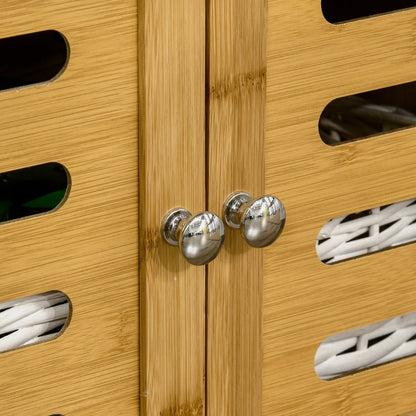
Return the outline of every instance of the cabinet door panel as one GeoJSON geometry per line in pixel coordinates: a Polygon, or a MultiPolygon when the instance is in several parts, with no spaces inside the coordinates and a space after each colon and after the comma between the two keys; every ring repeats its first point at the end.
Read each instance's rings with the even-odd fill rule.
{"type": "Polygon", "coordinates": [[[5,0],[2,4],[1,38],[51,29],[57,30],[65,36],[71,49],[68,66],[62,76],[53,83],[0,94],[0,123],[2,131],[0,146],[0,173],[51,162],[60,163],[68,169],[72,181],[69,197],[61,208],[50,214],[1,225],[1,254],[0,302],[53,290],[63,291],[72,302],[72,319],[65,333],[56,340],[6,353],[0,355],[1,377],[0,414],[9,416],[62,414],[66,416],[117,415],[135,416],[138,412],[138,253],[137,62],[137,6],[135,1],[27,1],[5,0]]]}
{"type": "Polygon", "coordinates": [[[319,1],[305,1],[293,3],[269,0],[267,50],[268,82],[266,106],[266,168],[265,181],[266,193],[278,196],[285,205],[287,216],[285,231],[276,243],[265,250],[264,283],[264,346],[263,415],[357,415],[389,415],[406,413],[416,408],[414,370],[416,363],[414,359],[404,360],[327,382],[319,379],[314,370],[314,356],[319,345],[331,335],[415,311],[414,269],[416,265],[415,246],[411,245],[330,266],[322,263],[316,253],[315,244],[320,228],[331,218],[415,197],[416,169],[416,134],[414,129],[403,130],[366,140],[347,143],[334,147],[326,146],[319,137],[318,124],[320,114],[328,103],[336,98],[413,81],[416,68],[413,57],[413,22],[416,15],[413,10],[335,26],[326,22],[322,15],[319,1]]]}
{"type": "Polygon", "coordinates": [[[116,2],[89,1],[50,2],[46,5],[9,0],[2,6],[4,22],[0,36],[5,37],[53,28],[65,34],[71,49],[70,62],[63,76],[49,86],[39,86],[19,92],[8,92],[0,97],[3,108],[1,115],[3,130],[1,172],[48,162],[59,162],[68,168],[72,179],[71,194],[63,207],[54,214],[4,226],[2,240],[3,246],[1,301],[54,289],[64,291],[72,301],[73,313],[71,323],[65,334],[55,341],[1,355],[3,365],[1,413],[14,416],[25,414],[44,416],[49,414],[82,415],[138,415],[166,415],[188,412],[198,415],[204,414],[205,385],[205,269],[187,265],[177,250],[160,242],[159,228],[162,217],[171,207],[182,206],[193,212],[205,210],[205,89],[205,1],[185,1],[159,2],[141,0],[120,5],[116,2]],[[140,294],[138,289],[139,253],[140,257],[140,294]]]}

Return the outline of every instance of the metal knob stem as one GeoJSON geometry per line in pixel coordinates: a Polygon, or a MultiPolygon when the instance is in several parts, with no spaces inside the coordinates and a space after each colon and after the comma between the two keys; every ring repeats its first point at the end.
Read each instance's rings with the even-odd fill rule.
{"type": "Polygon", "coordinates": [[[258,248],[264,247],[273,243],[281,233],[284,227],[286,217],[285,210],[282,203],[278,198],[271,196],[264,196],[253,200],[250,194],[243,192],[238,192],[231,195],[224,204],[224,220],[228,226],[235,229],[240,228],[243,237],[249,245],[258,248]]]}
{"type": "Polygon", "coordinates": [[[171,211],[163,218],[161,231],[163,239],[169,244],[175,246],[179,246],[180,251],[187,261],[194,265],[203,265],[208,263],[214,259],[218,254],[221,248],[225,238],[225,231],[223,221],[216,215],[209,212],[205,212],[192,216],[190,212],[184,209],[180,208],[171,211]]]}

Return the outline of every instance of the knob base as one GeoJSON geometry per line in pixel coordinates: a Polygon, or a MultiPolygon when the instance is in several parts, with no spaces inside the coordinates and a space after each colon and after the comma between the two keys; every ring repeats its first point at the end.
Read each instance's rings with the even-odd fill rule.
{"type": "Polygon", "coordinates": [[[224,204],[224,219],[226,223],[230,228],[237,229],[241,226],[240,222],[240,218],[241,209],[242,205],[252,201],[251,195],[245,192],[237,192],[230,195],[227,199],[224,204]]]}
{"type": "Polygon", "coordinates": [[[161,233],[164,240],[169,244],[173,246],[178,246],[179,242],[178,237],[178,233],[179,225],[182,221],[187,219],[191,217],[191,213],[187,210],[182,208],[178,208],[170,211],[166,214],[162,221],[161,233]]]}

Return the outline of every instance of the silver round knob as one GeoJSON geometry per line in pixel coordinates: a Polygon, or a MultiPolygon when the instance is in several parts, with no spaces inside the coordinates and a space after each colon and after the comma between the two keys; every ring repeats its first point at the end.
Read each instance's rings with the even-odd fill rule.
{"type": "Polygon", "coordinates": [[[190,212],[184,209],[180,208],[171,211],[165,216],[162,222],[162,235],[164,240],[170,245],[179,246],[180,251],[187,261],[194,265],[203,265],[208,263],[214,259],[218,254],[221,248],[225,238],[225,231],[223,221],[216,215],[209,212],[205,212],[192,216],[190,212]]]}
{"type": "Polygon", "coordinates": [[[286,217],[285,210],[282,203],[278,198],[271,196],[264,196],[254,200],[248,193],[243,192],[239,192],[231,195],[224,204],[224,218],[227,225],[232,228],[240,228],[243,236],[249,245],[258,248],[264,247],[273,243],[282,232],[285,222],[286,217]]]}

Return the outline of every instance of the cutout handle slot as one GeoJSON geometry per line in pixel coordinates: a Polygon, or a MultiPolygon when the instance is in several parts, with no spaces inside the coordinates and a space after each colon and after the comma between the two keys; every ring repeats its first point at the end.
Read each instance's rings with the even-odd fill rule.
{"type": "Polygon", "coordinates": [[[69,173],[64,166],[58,163],[53,162],[12,171],[0,173],[0,222],[6,222],[39,215],[45,213],[58,209],[64,202],[68,196],[70,189],[70,178],[69,173]]]}
{"type": "Polygon", "coordinates": [[[327,105],[321,115],[319,122],[319,132],[322,140],[329,145],[338,145],[352,140],[365,139],[401,129],[409,128],[416,125],[416,82],[412,82],[335,99],[327,105]]]}
{"type": "Polygon", "coordinates": [[[364,1],[360,0],[322,0],[321,4],[324,17],[329,22],[334,24],[347,21],[371,17],[382,14],[389,13],[409,8],[416,7],[415,0],[368,0],[364,1]]]}
{"type": "Polygon", "coordinates": [[[58,78],[64,71],[68,63],[69,57],[69,45],[65,37],[57,31],[53,30],[47,30],[18,36],[0,39],[0,91],[4,90],[19,89],[25,87],[41,84],[46,84],[51,82],[58,78]]]}

